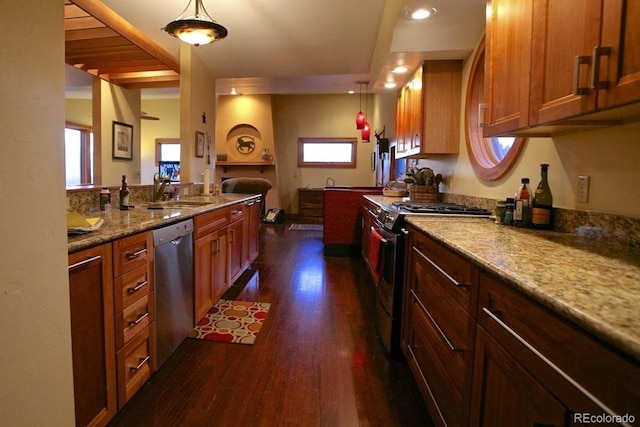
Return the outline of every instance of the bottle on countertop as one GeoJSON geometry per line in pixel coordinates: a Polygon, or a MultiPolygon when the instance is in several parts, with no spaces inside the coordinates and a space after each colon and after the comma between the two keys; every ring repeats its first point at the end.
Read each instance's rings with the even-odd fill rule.
{"type": "Polygon", "coordinates": [[[100,192],[100,209],[101,211],[105,211],[110,203],[111,201],[111,194],[107,187],[103,187],[101,191],[100,192]]]}
{"type": "Polygon", "coordinates": [[[553,200],[551,191],[548,182],[548,164],[541,164],[541,178],[533,196],[532,203],[532,227],[540,229],[548,229],[552,227],[552,212],[553,200]]]}
{"type": "Polygon", "coordinates": [[[126,180],[126,175],[122,175],[122,181],[121,186],[119,191],[120,203],[120,209],[123,210],[128,210],[129,208],[129,193],[130,193],[126,180]]]}
{"type": "Polygon", "coordinates": [[[514,225],[520,227],[529,227],[531,224],[531,206],[532,196],[529,184],[529,178],[522,178],[521,183],[515,195],[514,221],[514,225]]]}
{"type": "Polygon", "coordinates": [[[515,202],[514,198],[507,198],[504,212],[504,216],[503,223],[506,225],[513,225],[514,212],[514,208],[515,202]]]}

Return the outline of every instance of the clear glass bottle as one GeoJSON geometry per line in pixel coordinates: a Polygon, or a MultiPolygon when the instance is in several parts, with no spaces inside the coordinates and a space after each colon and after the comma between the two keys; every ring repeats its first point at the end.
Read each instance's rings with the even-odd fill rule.
{"type": "Polygon", "coordinates": [[[101,191],[100,192],[100,210],[103,211],[107,210],[107,206],[110,204],[111,200],[111,195],[107,187],[103,187],[101,191]]]}
{"type": "Polygon", "coordinates": [[[122,181],[121,186],[119,190],[120,208],[122,210],[128,210],[129,208],[129,192],[130,194],[126,180],[126,175],[122,175],[122,181]]]}
{"type": "Polygon", "coordinates": [[[553,197],[548,182],[548,164],[541,164],[541,178],[533,196],[532,203],[532,227],[540,229],[547,229],[552,228],[552,217],[553,197]]]}
{"type": "Polygon", "coordinates": [[[520,227],[529,227],[531,224],[531,208],[532,196],[529,184],[529,178],[522,178],[521,183],[515,194],[514,225],[520,227]]]}

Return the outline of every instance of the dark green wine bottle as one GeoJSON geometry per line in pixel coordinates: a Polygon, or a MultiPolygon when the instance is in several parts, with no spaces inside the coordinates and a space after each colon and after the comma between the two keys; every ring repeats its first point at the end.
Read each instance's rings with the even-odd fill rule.
{"type": "Polygon", "coordinates": [[[531,224],[533,228],[542,229],[547,229],[552,228],[552,215],[553,197],[548,182],[548,164],[541,164],[541,179],[534,193],[532,204],[532,213],[531,224]]]}

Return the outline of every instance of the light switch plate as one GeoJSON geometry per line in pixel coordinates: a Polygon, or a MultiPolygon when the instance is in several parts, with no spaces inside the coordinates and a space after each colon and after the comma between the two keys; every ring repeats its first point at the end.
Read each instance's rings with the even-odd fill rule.
{"type": "Polygon", "coordinates": [[[589,187],[590,181],[589,176],[582,175],[578,177],[577,184],[577,188],[576,199],[578,203],[588,203],[589,187]]]}

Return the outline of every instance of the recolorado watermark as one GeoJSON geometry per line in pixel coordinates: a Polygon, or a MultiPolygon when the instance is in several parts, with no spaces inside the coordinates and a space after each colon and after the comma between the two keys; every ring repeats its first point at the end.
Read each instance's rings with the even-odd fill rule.
{"type": "Polygon", "coordinates": [[[573,414],[573,422],[583,424],[632,424],[636,421],[636,417],[632,414],[627,413],[625,414],[619,414],[613,415],[605,413],[597,414],[590,413],[586,412],[577,412],[573,414]]]}

